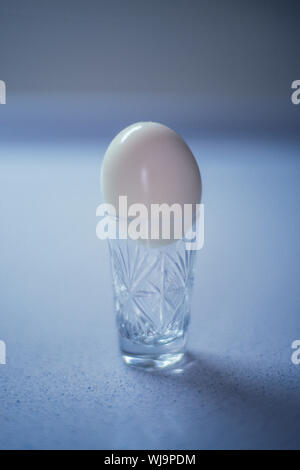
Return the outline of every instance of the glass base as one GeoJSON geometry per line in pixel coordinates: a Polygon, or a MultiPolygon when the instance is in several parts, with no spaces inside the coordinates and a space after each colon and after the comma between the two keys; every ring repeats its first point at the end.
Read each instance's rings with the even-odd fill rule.
{"type": "Polygon", "coordinates": [[[134,343],[124,337],[120,337],[120,346],[121,352],[124,362],[128,365],[141,368],[158,369],[166,368],[178,363],[184,357],[186,342],[186,333],[185,335],[163,344],[148,344],[134,343]]]}
{"type": "Polygon", "coordinates": [[[146,369],[162,369],[174,366],[176,364],[182,360],[184,356],[184,353],[179,353],[177,354],[163,354],[156,356],[143,355],[137,356],[138,355],[133,356],[125,354],[121,355],[124,361],[127,365],[134,367],[146,369]]]}

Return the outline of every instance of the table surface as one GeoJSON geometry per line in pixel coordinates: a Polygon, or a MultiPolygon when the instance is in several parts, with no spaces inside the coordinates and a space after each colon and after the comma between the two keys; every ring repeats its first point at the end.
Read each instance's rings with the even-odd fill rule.
{"type": "Polygon", "coordinates": [[[205,206],[205,245],[198,255],[189,340],[189,351],[185,364],[167,372],[146,372],[128,368],[122,362],[118,351],[107,246],[96,238],[96,208],[100,201],[99,172],[106,141],[101,144],[47,143],[33,145],[1,144],[0,151],[1,262],[0,267],[0,338],[7,343],[7,364],[0,367],[0,448],[12,449],[83,448],[128,449],[300,448],[299,425],[300,367],[291,362],[291,342],[300,338],[299,239],[300,164],[299,145],[295,142],[240,139],[208,139],[188,141],[198,160],[204,184],[203,199],[205,206]]]}

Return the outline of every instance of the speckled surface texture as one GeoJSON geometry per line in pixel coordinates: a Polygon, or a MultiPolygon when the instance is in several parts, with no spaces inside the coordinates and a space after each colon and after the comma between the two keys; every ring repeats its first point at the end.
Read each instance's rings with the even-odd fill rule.
{"type": "Polygon", "coordinates": [[[99,172],[105,145],[74,147],[64,144],[53,146],[0,146],[1,263],[0,268],[0,338],[7,344],[7,364],[0,367],[0,449],[95,448],[113,449],[288,448],[300,448],[299,426],[300,418],[300,367],[291,363],[291,342],[300,338],[299,241],[300,160],[299,146],[282,142],[188,141],[200,164],[204,187],[203,199],[206,209],[204,249],[199,253],[193,303],[189,350],[185,365],[167,373],[143,372],[127,368],[119,357],[113,312],[110,274],[107,246],[96,238],[96,207],[100,201],[99,172]]]}

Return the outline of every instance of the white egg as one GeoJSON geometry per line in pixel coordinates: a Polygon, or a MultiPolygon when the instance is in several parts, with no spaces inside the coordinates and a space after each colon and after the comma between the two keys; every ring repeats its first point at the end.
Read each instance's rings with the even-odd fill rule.
{"type": "Polygon", "coordinates": [[[131,125],[120,132],[111,142],[105,154],[101,170],[101,183],[104,202],[114,205],[118,214],[119,196],[127,196],[128,206],[136,203],[143,204],[151,211],[151,204],[180,204],[183,208],[183,204],[196,204],[200,203],[202,187],[200,173],[195,159],[190,149],[181,137],[167,126],[152,122],[140,122],[131,125]]]}

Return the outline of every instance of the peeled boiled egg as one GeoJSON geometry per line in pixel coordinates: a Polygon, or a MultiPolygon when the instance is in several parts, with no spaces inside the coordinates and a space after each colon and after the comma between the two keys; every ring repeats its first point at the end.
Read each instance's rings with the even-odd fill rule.
{"type": "Polygon", "coordinates": [[[180,204],[183,208],[184,204],[200,204],[202,188],[200,173],[195,159],[190,149],[181,137],[171,129],[163,124],[152,122],[138,122],[127,127],[117,134],[108,147],[105,154],[101,170],[101,184],[104,202],[111,204],[115,207],[118,215],[119,196],[127,196],[127,206],[138,203],[146,205],[150,214],[151,204],[180,204]]]}

